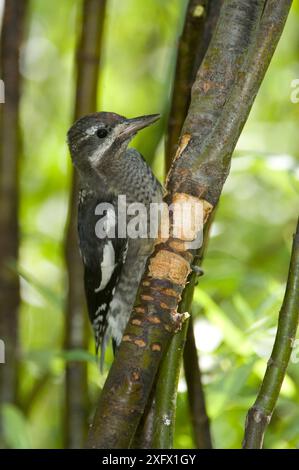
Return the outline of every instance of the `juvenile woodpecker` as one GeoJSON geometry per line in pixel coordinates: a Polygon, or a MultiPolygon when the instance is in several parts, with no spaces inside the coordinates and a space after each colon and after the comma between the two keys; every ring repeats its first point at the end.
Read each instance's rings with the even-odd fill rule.
{"type": "Polygon", "coordinates": [[[151,202],[162,202],[162,188],[140,153],[132,148],[128,149],[128,144],[138,131],[155,122],[160,115],[150,115],[129,119],[111,112],[101,112],[88,115],[75,122],[68,132],[68,143],[73,163],[79,175],[78,220],[79,245],[84,268],[84,282],[89,316],[95,336],[96,353],[101,346],[101,362],[103,359],[107,342],[111,336],[114,347],[119,345],[127,322],[132,309],[145,264],[153,249],[154,239],[148,236],[144,238],[132,238],[126,234],[120,237],[118,229],[119,224],[118,215],[119,196],[125,197],[126,204],[141,203],[148,209],[151,202]],[[105,234],[99,237],[96,228],[100,221],[105,234]],[[106,210],[102,211],[98,209],[101,203],[107,203],[106,210]]]}

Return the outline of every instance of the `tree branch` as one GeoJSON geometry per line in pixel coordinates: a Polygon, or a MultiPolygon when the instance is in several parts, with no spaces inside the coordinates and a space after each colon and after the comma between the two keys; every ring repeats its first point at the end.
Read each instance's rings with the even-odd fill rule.
{"type": "Polygon", "coordinates": [[[155,393],[154,423],[153,432],[153,449],[169,449],[173,448],[173,444],[175,427],[175,420],[177,396],[177,391],[183,354],[188,326],[188,322],[186,317],[179,333],[174,336],[164,357],[159,372],[155,393]],[[170,374],[169,370],[173,365],[174,367],[170,374]]]}
{"type": "MultiPolygon", "coordinates": [[[[175,426],[175,418],[177,391],[179,377],[183,355],[186,349],[189,355],[184,357],[185,372],[188,389],[189,404],[190,408],[192,425],[195,424],[199,425],[193,428],[196,444],[199,442],[199,448],[212,448],[209,426],[209,422],[206,411],[196,348],[194,341],[192,318],[191,316],[184,321],[181,330],[176,333],[172,339],[169,347],[164,357],[158,374],[155,413],[155,423],[154,448],[172,448],[175,426]],[[203,442],[197,439],[201,436],[210,436],[209,442],[206,438],[203,442]],[[193,343],[189,345],[188,342],[188,334],[189,340],[193,338],[193,343]],[[200,388],[194,389],[195,383],[200,388]],[[188,358],[188,365],[186,364],[185,357],[188,358]],[[190,339],[190,324],[192,330],[190,339]],[[200,415],[195,415],[199,411],[200,415]],[[189,356],[192,351],[192,357],[189,356]]],[[[191,314],[191,309],[194,292],[197,281],[197,277],[194,272],[189,277],[188,282],[184,290],[178,311],[183,314],[186,312],[191,314]]],[[[204,228],[203,244],[197,252],[194,262],[197,266],[201,265],[207,246],[209,238],[209,232],[215,212],[211,215],[204,228]]]]}
{"type": "MultiPolygon", "coordinates": [[[[244,53],[255,40],[256,26],[264,2],[226,0],[222,10],[222,19],[219,23],[209,50],[215,48],[207,63],[208,52],[193,87],[191,102],[177,153],[167,179],[165,202],[178,204],[187,203],[193,207],[200,203],[203,211],[203,220],[205,225],[219,198],[229,170],[231,155],[248,114],[281,33],[291,2],[268,1],[266,9],[271,8],[271,13],[275,12],[277,22],[270,33],[270,42],[267,54],[260,53],[265,44],[258,41],[255,52],[251,53],[249,63],[257,68],[248,83],[248,75],[240,81],[239,64],[244,62],[244,53]],[[223,98],[231,86],[237,86],[239,95],[243,100],[235,100],[235,95],[232,91],[227,107],[223,98]],[[221,122],[220,130],[226,128],[227,134],[220,133],[218,138],[214,131],[221,122]],[[224,85],[218,79],[227,77],[224,85]],[[202,131],[206,138],[202,141],[202,131]],[[204,80],[209,75],[209,82],[204,80]],[[216,115],[218,124],[213,119],[216,115]],[[215,147],[211,148],[211,141],[215,147]]],[[[140,286],[138,297],[117,354],[103,389],[88,440],[88,446],[96,448],[124,448],[129,447],[149,397],[159,365],[172,337],[181,327],[183,318],[176,310],[190,272],[190,265],[193,261],[194,253],[186,244],[186,237],[175,238],[173,221],[170,217],[170,237],[166,240],[158,240],[154,252],[150,258],[140,286]]]]}
{"type": "MultiPolygon", "coordinates": [[[[177,148],[177,143],[187,112],[190,103],[191,91],[198,67],[204,57],[217,21],[222,0],[213,1],[203,0],[190,0],[187,8],[183,31],[179,41],[178,50],[171,105],[165,149],[166,155],[166,170],[168,171],[174,154],[177,148]]],[[[150,419],[144,416],[137,430],[136,435],[139,447],[148,446],[158,448],[172,448],[173,442],[175,420],[176,390],[170,390],[171,385],[177,388],[183,350],[178,348],[184,344],[188,324],[182,330],[174,336],[166,356],[163,360],[154,389],[151,394],[151,403],[147,405],[146,413],[155,418],[150,419]],[[149,437],[151,433],[153,437],[150,445],[149,437]],[[181,354],[176,354],[180,350],[181,354]],[[169,385],[164,388],[164,384],[169,385]],[[167,402],[169,407],[167,410],[167,402]]],[[[191,281],[185,289],[179,312],[190,311],[193,293],[193,282],[191,281]],[[190,286],[192,291],[191,297],[187,290],[190,286]]],[[[136,447],[136,441],[132,445],[136,447]]]]}
{"type": "MultiPolygon", "coordinates": [[[[17,399],[18,331],[18,309],[20,300],[19,281],[18,274],[10,265],[18,260],[19,242],[18,209],[19,205],[19,163],[21,152],[21,144],[19,130],[19,112],[21,79],[19,71],[19,56],[26,14],[27,1],[10,0],[5,2],[1,38],[1,75],[5,88],[5,103],[0,103],[0,252],[0,338],[5,344],[5,357],[6,365],[1,368],[0,381],[0,404],[7,402],[14,403],[17,399]]],[[[2,436],[2,426],[0,422],[0,439],[2,436]]]]}
{"type": "MultiPolygon", "coordinates": [[[[190,102],[192,86],[196,77],[196,73],[206,53],[218,21],[222,0],[212,1],[189,1],[184,29],[179,45],[173,96],[166,143],[166,157],[167,169],[169,169],[172,157],[177,149],[176,143],[180,135],[190,102]]],[[[181,344],[186,344],[188,355],[188,361],[184,361],[186,379],[189,379],[188,367],[192,367],[191,376],[200,377],[200,373],[196,349],[192,347],[193,343],[189,345],[187,341],[194,340],[193,325],[190,317],[180,332],[176,334],[172,340],[168,351],[162,362],[162,366],[158,376],[158,390],[163,393],[159,383],[161,377],[161,382],[172,383],[168,376],[179,377],[182,355],[177,353],[181,344]],[[194,357],[189,356],[193,353],[194,357]]],[[[167,435],[172,439],[167,446],[172,448],[175,422],[176,395],[169,402],[170,411],[165,410],[162,416],[156,416],[155,437],[155,447],[163,447],[167,444],[163,440],[164,433],[163,429],[159,429],[159,422],[161,427],[165,427],[165,422],[163,415],[167,415],[171,416],[170,424],[167,428],[167,435]],[[159,443],[159,435],[161,438],[159,443]]],[[[192,423],[195,437],[198,436],[198,429],[193,426],[197,423],[202,421],[196,417],[192,414],[198,411],[194,406],[196,399],[200,398],[200,409],[204,408],[204,398],[200,380],[198,393],[193,389],[191,394],[188,387],[188,396],[193,398],[190,404],[192,423]]],[[[194,274],[185,288],[179,310],[181,313],[191,311],[195,282],[194,274]]],[[[203,254],[200,249],[196,256],[201,259],[203,254]]],[[[170,397],[169,391],[165,389],[164,393],[170,397]]],[[[187,380],[187,386],[191,386],[191,382],[187,380]]],[[[211,438],[208,446],[211,447],[211,438]]],[[[157,406],[156,413],[160,410],[157,406]]],[[[207,419],[204,424],[209,424],[207,419]]],[[[209,434],[209,429],[205,432],[209,434]]]]}
{"type": "MultiPolygon", "coordinates": [[[[169,131],[170,135],[168,140],[170,144],[177,141],[190,101],[190,95],[191,87],[195,78],[191,60],[199,65],[196,59],[201,61],[205,55],[211,36],[211,29],[216,27],[222,1],[212,2],[204,5],[208,15],[205,22],[202,21],[201,28],[202,40],[208,41],[200,44],[196,53],[194,33],[191,28],[194,24],[194,14],[196,6],[202,6],[205,2],[194,2],[190,1],[187,14],[187,18],[182,39],[179,48],[179,53],[176,71],[178,75],[175,82],[172,111],[177,113],[177,118],[170,119],[169,131]],[[186,59],[186,50],[188,50],[190,59],[186,59]],[[185,71],[187,79],[183,76],[185,71]]],[[[211,448],[211,439],[209,427],[209,422],[206,411],[196,348],[191,324],[188,328],[188,335],[189,341],[193,341],[188,347],[187,351],[189,356],[185,356],[184,365],[188,388],[189,403],[194,434],[197,446],[201,448],[211,448]],[[200,389],[194,389],[195,382],[200,389]],[[201,416],[195,416],[199,410],[201,416]],[[193,357],[189,357],[192,352],[193,357]],[[201,443],[201,438],[205,439],[201,443]],[[188,370],[191,365],[192,369],[188,370]]],[[[176,347],[187,334],[184,328],[173,337],[168,353],[163,360],[159,376],[162,382],[169,383],[168,375],[177,377],[180,367],[180,362],[175,361],[180,358],[176,353],[176,347]],[[167,359],[167,366],[163,366],[167,359]]],[[[215,37],[208,53],[205,63],[210,63],[212,57],[219,46],[225,47],[221,41],[221,21],[230,14],[233,5],[228,1],[221,12],[218,33],[215,37]]],[[[182,304],[190,313],[194,289],[194,275],[184,290],[182,304]]],[[[164,436],[163,429],[165,425],[161,416],[156,418],[156,432],[155,447],[162,447],[166,441],[159,440],[156,436],[164,436]],[[159,422],[161,427],[159,430],[159,422]]],[[[175,404],[174,400],[169,400],[170,409],[168,414],[164,408],[164,415],[168,415],[173,417],[168,427],[168,435],[170,435],[170,428],[174,428],[174,410],[175,404]]],[[[230,91],[231,76],[226,74],[221,86],[226,88],[226,93],[230,91]]],[[[258,18],[262,8],[261,1],[256,6],[256,10],[251,12],[258,18]]],[[[204,71],[205,64],[203,65],[202,77],[209,82],[209,68],[204,71]]],[[[216,95],[218,91],[214,89],[209,97],[214,99],[217,107],[216,95]]],[[[169,164],[171,147],[167,144],[166,149],[168,153],[167,161],[169,164]]],[[[222,74],[224,69],[219,69],[218,73],[222,74]]],[[[202,259],[203,253],[196,254],[202,259]]],[[[165,394],[170,393],[165,388],[165,394]]],[[[160,410],[156,407],[156,413],[160,410]]],[[[222,98],[226,95],[224,91],[222,98]]]]}
{"type": "Polygon", "coordinates": [[[254,404],[247,414],[243,447],[249,449],[255,449],[262,448],[264,435],[266,428],[270,422],[280,391],[287,369],[296,335],[299,318],[299,219],[294,237],[288,277],[284,299],[279,315],[277,332],[271,356],[269,360],[260,391],[254,404]]]}
{"type": "MultiPolygon", "coordinates": [[[[74,119],[97,110],[97,93],[104,21],[106,4],[106,0],[84,0],[82,18],[82,29],[81,36],[77,49],[77,77],[74,119]]],[[[79,254],[77,238],[77,205],[78,183],[76,175],[72,171],[72,184],[70,197],[68,218],[66,230],[65,249],[65,254],[68,279],[68,294],[66,304],[65,349],[86,349],[88,345],[87,317],[84,311],[84,297],[82,279],[83,279],[82,264],[79,254]]],[[[87,366],[85,362],[68,361],[66,366],[65,399],[64,438],[66,448],[81,448],[85,442],[87,429],[88,403],[87,374],[87,366]]]]}
{"type": "Polygon", "coordinates": [[[187,334],[187,339],[184,354],[184,364],[185,376],[187,384],[187,388],[189,403],[191,420],[193,429],[195,445],[199,449],[212,449],[212,440],[210,428],[210,423],[206,408],[205,397],[201,377],[201,370],[200,370],[194,334],[192,316],[189,322],[189,326],[187,334]]]}
{"type": "MultiPolygon", "coordinates": [[[[285,24],[291,5],[293,0],[266,0],[255,40],[251,42],[247,56],[237,74],[236,81],[231,93],[223,107],[223,111],[212,131],[202,144],[200,142],[194,145],[202,152],[201,161],[195,158],[190,163],[189,173],[201,169],[198,175],[203,176],[202,181],[191,178],[189,185],[193,186],[197,182],[201,187],[209,173],[209,169],[215,166],[215,171],[213,177],[220,181],[227,176],[222,170],[230,166],[226,164],[231,159],[232,150],[235,146],[250,111],[259,88],[267,70],[285,24]],[[228,114],[231,119],[226,119],[228,114]]],[[[194,124],[191,119],[187,119],[184,126],[183,132],[191,132],[194,128],[194,124]]],[[[214,188],[210,185],[206,197],[212,201],[217,198],[217,189],[214,195],[214,188]]],[[[175,174],[183,172],[185,162],[181,159],[175,174]]],[[[174,181],[175,188],[181,189],[179,178],[178,182],[174,181]]],[[[197,95],[198,90],[194,87],[193,92],[197,95]]],[[[192,100],[191,104],[197,100],[192,100]]]]}
{"type": "Polygon", "coordinates": [[[189,0],[183,31],[179,41],[174,84],[172,92],[172,97],[168,123],[168,128],[166,138],[166,168],[169,169],[173,158],[177,150],[179,137],[186,117],[191,97],[191,89],[195,79],[198,68],[200,65],[206,52],[218,19],[220,8],[223,0],[189,0]]]}

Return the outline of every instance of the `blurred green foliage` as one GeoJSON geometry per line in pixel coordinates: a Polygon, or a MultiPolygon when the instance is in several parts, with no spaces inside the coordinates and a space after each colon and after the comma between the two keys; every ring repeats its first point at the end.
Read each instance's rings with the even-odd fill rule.
{"type": "MultiPolygon", "coordinates": [[[[246,410],[253,402],[264,371],[274,337],[277,318],[283,295],[289,260],[292,234],[298,212],[299,178],[299,149],[298,128],[299,106],[290,101],[292,79],[299,78],[299,6],[295,1],[282,39],[244,130],[233,159],[232,168],[219,205],[204,265],[205,276],[200,279],[195,295],[193,307],[196,335],[215,447],[228,448],[241,447],[246,410]]],[[[20,374],[20,400],[22,409],[7,405],[3,410],[7,441],[11,447],[55,448],[62,447],[62,422],[64,367],[65,361],[75,359],[89,362],[90,397],[94,400],[106,376],[99,373],[93,354],[92,339],[89,351],[64,352],[62,348],[66,283],[63,249],[64,230],[70,184],[70,160],[65,142],[67,130],[72,120],[75,81],[74,50],[80,28],[81,0],[69,0],[50,2],[31,0],[26,39],[22,52],[21,69],[24,80],[21,107],[21,129],[24,148],[21,163],[21,206],[20,210],[21,244],[19,269],[22,295],[20,331],[22,355],[20,374]]],[[[174,0],[109,0],[106,20],[104,52],[98,98],[98,109],[117,112],[128,116],[160,112],[166,117],[177,43],[181,29],[186,1],[174,0]]],[[[299,364],[292,363],[289,368],[279,401],[265,440],[265,446],[275,448],[299,447],[299,364]]],[[[160,128],[150,128],[139,135],[134,143],[152,163],[158,178],[163,179],[163,120],[160,128]]],[[[189,448],[193,446],[186,396],[186,386],[182,375],[179,389],[175,446],[189,448]]]]}

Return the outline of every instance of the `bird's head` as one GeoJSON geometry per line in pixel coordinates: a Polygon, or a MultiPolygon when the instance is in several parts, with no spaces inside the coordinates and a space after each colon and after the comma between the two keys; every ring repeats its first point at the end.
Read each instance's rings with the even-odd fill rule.
{"type": "Polygon", "coordinates": [[[107,112],[100,112],[87,115],[81,118],[75,122],[68,132],[68,143],[70,150],[72,159],[74,164],[80,172],[88,172],[94,167],[98,167],[103,159],[108,160],[125,150],[131,139],[135,136],[137,132],[153,123],[159,119],[159,114],[147,115],[129,119],[115,113],[107,112]]]}

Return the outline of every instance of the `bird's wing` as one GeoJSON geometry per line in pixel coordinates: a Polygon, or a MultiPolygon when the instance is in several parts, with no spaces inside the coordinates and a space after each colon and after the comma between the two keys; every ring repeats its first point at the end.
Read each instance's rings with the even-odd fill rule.
{"type": "MultiPolygon", "coordinates": [[[[116,201],[112,199],[108,201],[102,201],[94,194],[81,190],[79,194],[78,219],[78,227],[80,251],[84,266],[84,280],[86,297],[89,316],[94,331],[97,353],[100,345],[104,346],[103,341],[107,327],[107,317],[114,290],[120,276],[125,259],[128,239],[113,237],[113,229],[109,236],[102,237],[102,228],[111,225],[112,207],[116,208],[116,201]],[[96,208],[101,203],[106,204],[108,208],[98,215],[96,213],[96,208]]],[[[115,223],[114,232],[117,236],[117,219],[116,214],[112,222],[115,223]]]]}

